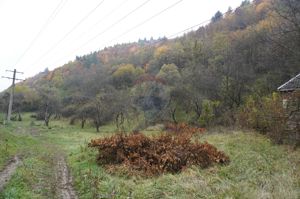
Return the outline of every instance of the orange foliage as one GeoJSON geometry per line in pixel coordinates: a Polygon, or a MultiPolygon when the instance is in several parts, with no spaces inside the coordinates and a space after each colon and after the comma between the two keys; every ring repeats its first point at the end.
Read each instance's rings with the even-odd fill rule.
{"type": "MultiPolygon", "coordinates": [[[[205,168],[215,163],[225,164],[229,162],[229,157],[212,145],[207,143],[192,142],[191,137],[191,132],[188,133],[178,134],[174,136],[170,134],[164,134],[152,137],[148,137],[141,133],[137,132],[138,133],[124,134],[117,134],[107,138],[95,139],[90,141],[89,146],[97,148],[99,151],[97,162],[101,165],[106,165],[109,169],[121,167],[132,171],[132,173],[137,173],[148,176],[158,175],[166,172],[175,173],[182,171],[185,168],[192,165],[197,165],[203,168],[205,168]]],[[[188,129],[192,127],[181,126],[176,129],[188,129]]]]}

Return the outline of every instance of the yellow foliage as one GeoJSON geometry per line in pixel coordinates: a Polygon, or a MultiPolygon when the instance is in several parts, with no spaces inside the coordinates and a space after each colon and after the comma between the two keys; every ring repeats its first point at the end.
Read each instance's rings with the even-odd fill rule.
{"type": "Polygon", "coordinates": [[[134,74],[135,70],[135,67],[131,64],[122,64],[124,65],[120,65],[118,68],[113,74],[114,77],[118,77],[123,75],[126,74],[134,74]]]}
{"type": "Polygon", "coordinates": [[[266,13],[270,7],[271,5],[271,1],[269,0],[265,0],[263,1],[259,4],[257,5],[255,9],[256,13],[261,14],[266,13]]]}
{"type": "Polygon", "coordinates": [[[155,50],[154,54],[154,58],[155,56],[156,58],[161,56],[162,54],[166,53],[169,49],[169,47],[165,45],[163,45],[159,47],[155,50]]]}
{"type": "Polygon", "coordinates": [[[113,77],[118,77],[122,76],[126,74],[130,74],[136,76],[138,76],[144,73],[144,70],[142,68],[138,67],[136,68],[134,65],[130,64],[123,64],[117,67],[119,68],[113,73],[113,77]]]}
{"type": "Polygon", "coordinates": [[[38,97],[37,92],[32,89],[29,87],[25,85],[16,85],[15,88],[15,92],[16,94],[21,93],[24,95],[25,101],[30,102],[36,100],[38,97]]]}

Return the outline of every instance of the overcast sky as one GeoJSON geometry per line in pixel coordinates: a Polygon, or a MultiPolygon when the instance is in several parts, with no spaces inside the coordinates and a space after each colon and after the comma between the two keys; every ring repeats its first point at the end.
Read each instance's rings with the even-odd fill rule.
{"type": "MultiPolygon", "coordinates": [[[[157,38],[172,35],[209,19],[219,10],[224,13],[230,7],[235,8],[240,5],[241,0],[124,0],[15,0],[0,0],[0,72],[1,76],[9,76],[13,75],[4,71],[7,69],[16,69],[25,73],[22,75],[17,76],[23,79],[34,75],[42,71],[46,68],[53,69],[60,66],[69,61],[74,59],[76,55],[83,55],[115,44],[136,41],[140,38],[157,38]],[[158,13],[158,17],[150,18],[158,13]]],[[[0,91],[6,88],[11,84],[11,80],[0,78],[0,91]]]]}

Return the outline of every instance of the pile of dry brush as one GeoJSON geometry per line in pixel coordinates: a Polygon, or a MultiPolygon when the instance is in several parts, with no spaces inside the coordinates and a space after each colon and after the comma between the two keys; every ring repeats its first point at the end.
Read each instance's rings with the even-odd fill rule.
{"type": "Polygon", "coordinates": [[[207,143],[201,143],[197,141],[193,142],[191,139],[194,133],[202,133],[205,129],[194,128],[184,124],[180,124],[178,125],[167,125],[167,129],[177,133],[173,134],[163,134],[158,136],[148,137],[141,133],[137,132],[129,134],[119,133],[111,137],[91,140],[88,146],[98,148],[99,152],[97,160],[100,165],[105,165],[110,167],[117,166],[115,167],[121,166],[126,168],[131,171],[135,170],[149,176],[156,175],[167,172],[174,173],[180,172],[185,168],[192,165],[197,165],[203,168],[207,167],[214,163],[224,164],[229,162],[229,157],[212,145],[207,143]]]}

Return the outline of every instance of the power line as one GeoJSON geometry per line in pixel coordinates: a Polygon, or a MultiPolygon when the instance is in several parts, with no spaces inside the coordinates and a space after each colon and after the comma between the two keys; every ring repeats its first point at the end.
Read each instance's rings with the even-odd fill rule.
{"type": "Polygon", "coordinates": [[[164,9],[148,18],[135,26],[129,29],[123,33],[109,41],[108,43],[109,43],[117,39],[122,37],[130,32],[143,25],[154,18],[162,14],[168,10],[172,8],[184,0],[180,0],[178,1],[164,9]]]}
{"type": "Polygon", "coordinates": [[[167,38],[172,38],[180,34],[192,29],[196,27],[200,27],[198,26],[202,25],[211,21],[211,19],[207,20],[206,20],[198,24],[192,26],[176,33],[171,35],[167,36],[167,38]]]}
{"type": "Polygon", "coordinates": [[[148,0],[144,2],[134,9],[124,16],[122,17],[114,23],[104,30],[93,37],[86,42],[77,49],[76,50],[76,51],[81,48],[85,46],[91,42],[96,39],[100,36],[105,33],[109,30],[116,26],[118,24],[125,20],[125,19],[138,10],[145,5],[150,1],[152,0],[148,0]]]}
{"type": "Polygon", "coordinates": [[[45,23],[41,28],[37,34],[34,38],[30,43],[29,45],[19,58],[15,64],[15,66],[19,63],[22,58],[26,55],[35,43],[37,40],[42,34],[46,28],[50,23],[57,15],[63,7],[64,5],[62,4],[68,0],[61,0],[59,4],[56,7],[48,18],[45,23]]]}
{"type": "Polygon", "coordinates": [[[78,38],[81,38],[86,33],[90,30],[97,26],[98,25],[107,18],[115,12],[129,0],[125,0],[123,1],[119,4],[118,5],[118,6],[113,9],[106,15],[91,26],[90,27],[90,28],[81,34],[78,38]]]}
{"type": "Polygon", "coordinates": [[[101,2],[96,5],[96,7],[95,7],[86,15],[76,24],[75,25],[71,30],[66,33],[63,37],[42,55],[34,64],[38,63],[41,59],[47,55],[61,43],[74,31],[87,19],[90,15],[94,13],[99,6],[105,1],[103,0],[101,2]]]}
{"type": "MultiPolygon", "coordinates": [[[[199,26],[207,23],[211,21],[213,19],[208,19],[204,21],[203,21],[200,23],[192,26],[176,33],[172,34],[166,37],[168,38],[172,38],[179,35],[180,34],[192,29],[199,26]]],[[[224,17],[226,14],[230,14],[231,12],[235,12],[233,11],[226,11],[228,12],[221,13],[220,17],[224,17]]],[[[247,5],[243,6],[245,7],[248,7],[253,5],[251,4],[247,5]]]]}
{"type": "MultiPolygon", "coordinates": [[[[132,10],[124,16],[119,19],[104,30],[88,40],[88,41],[83,44],[67,55],[68,56],[72,54],[78,50],[84,47],[91,42],[96,39],[101,35],[108,31],[114,27],[118,24],[120,23],[132,14],[141,8],[145,5],[150,1],[152,0],[147,0],[141,4],[134,9],[132,10]]],[[[59,59],[59,60],[54,63],[56,63],[62,59],[59,59]]]]}
{"type": "MultiPolygon", "coordinates": [[[[148,18],[142,22],[133,27],[116,37],[108,42],[109,43],[121,37],[122,37],[135,29],[143,25],[149,21],[163,13],[169,9],[170,9],[182,1],[184,0],[180,0],[178,1],[166,8],[152,16],[148,18]]],[[[206,19],[208,20],[202,21],[202,22],[187,28],[176,33],[170,35],[166,38],[171,38],[176,36],[182,33],[187,31],[211,21],[211,19],[206,19]]],[[[78,48],[77,48],[69,54],[67,56],[71,55],[72,54],[78,50],[85,46],[92,41],[97,38],[105,32],[107,32],[107,30],[103,31],[89,40],[78,48]]],[[[222,17],[230,12],[228,11],[224,13],[222,13],[221,17],[222,17]]],[[[62,58],[53,63],[55,64],[62,60],[64,58],[62,58]]],[[[110,28],[111,27],[107,28],[110,29],[110,28]]],[[[65,55],[64,59],[66,57],[65,55]]],[[[146,2],[148,2],[147,0],[146,2]]]]}
{"type": "Polygon", "coordinates": [[[53,16],[53,18],[55,18],[63,8],[66,4],[68,0],[65,0],[62,6],[58,9],[57,10],[53,16]]]}

